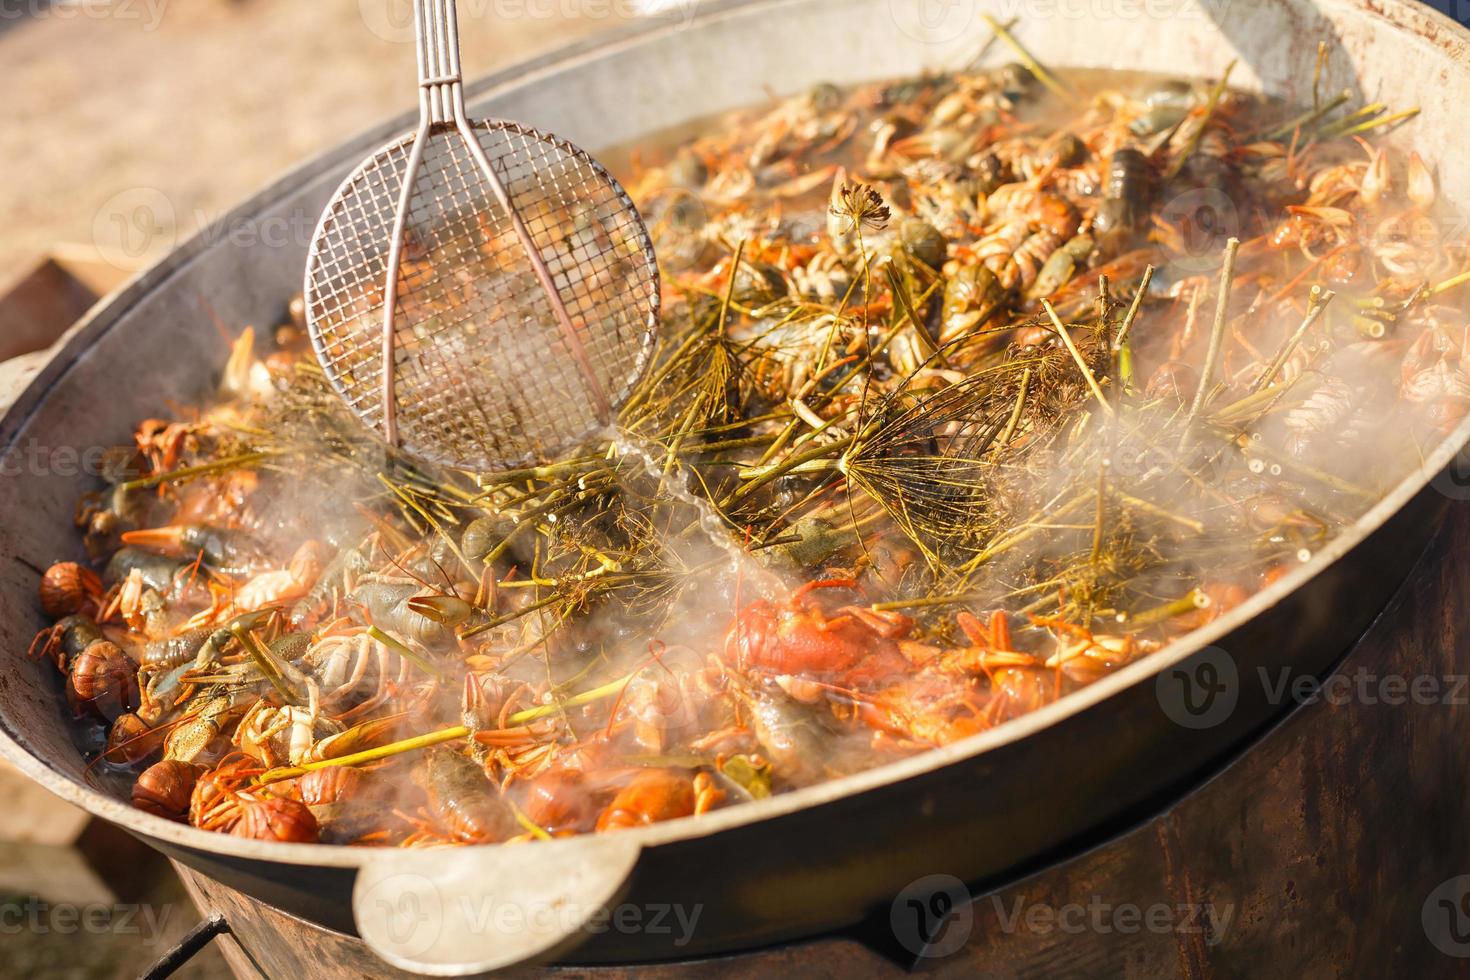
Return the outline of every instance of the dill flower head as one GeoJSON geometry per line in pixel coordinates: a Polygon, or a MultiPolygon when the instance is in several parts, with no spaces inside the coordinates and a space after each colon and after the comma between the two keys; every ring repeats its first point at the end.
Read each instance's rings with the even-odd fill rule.
{"type": "Polygon", "coordinates": [[[853,231],[861,229],[882,230],[891,218],[891,211],[879,193],[869,185],[858,183],[844,183],[834,191],[829,210],[832,215],[849,221],[853,231]]]}

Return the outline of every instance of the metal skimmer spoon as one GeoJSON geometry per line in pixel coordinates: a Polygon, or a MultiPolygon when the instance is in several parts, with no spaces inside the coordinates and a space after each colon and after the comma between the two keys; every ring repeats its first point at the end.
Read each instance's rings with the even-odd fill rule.
{"type": "Polygon", "coordinates": [[[464,106],[455,0],[415,0],[421,112],[417,130],[389,143],[354,171],[336,192],[321,218],[309,250],[304,293],[310,335],[325,375],[356,415],[391,445],[418,459],[475,470],[503,469],[548,459],[610,424],[650,361],[659,315],[659,275],[647,229],[623,188],[598,162],[567,141],[510,122],[468,120],[464,106]]]}

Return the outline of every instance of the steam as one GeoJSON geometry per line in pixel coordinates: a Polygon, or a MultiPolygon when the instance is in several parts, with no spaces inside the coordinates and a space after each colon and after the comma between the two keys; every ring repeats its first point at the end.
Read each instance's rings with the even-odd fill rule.
{"type": "MultiPolygon", "coordinates": [[[[375,742],[465,727],[475,733],[465,752],[501,785],[431,771],[439,748],[402,753],[367,769],[357,796],[315,807],[328,839],[352,842],[389,812],[419,815],[439,833],[466,819],[457,803],[511,807],[528,834],[589,829],[616,795],[650,770],[702,773],[725,803],[871,766],[1002,722],[1152,651],[1242,601],[1348,528],[1470,408],[1461,311],[1425,285],[1450,279],[1464,249],[1440,238],[1423,173],[1359,201],[1368,172],[1356,146],[1315,148],[1311,168],[1344,181],[1342,195],[1284,170],[1271,150],[1223,147],[1216,129],[1190,134],[1198,157],[1144,171],[1143,138],[1092,150],[1065,128],[1094,126],[1096,117],[1039,97],[1011,108],[1032,131],[1027,141],[978,139],[1001,121],[909,134],[933,150],[917,168],[888,160],[864,137],[791,173],[772,164],[710,176],[688,146],[645,176],[651,198],[676,185],[697,205],[660,230],[660,250],[688,295],[673,304],[675,322],[738,306],[728,339],[748,359],[734,384],[769,388],[809,458],[750,527],[667,442],[620,429],[550,476],[478,483],[388,460],[326,388],[288,366],[310,356],[298,334],[283,333],[272,372],[249,355],[249,335],[226,370],[225,401],[207,417],[220,431],[249,431],[267,456],[235,502],[223,477],[183,489],[181,504],[244,527],[276,568],[310,539],[336,550],[293,624],[375,634],[332,677],[357,679],[350,712],[381,688],[395,714],[375,742]],[[834,672],[749,674],[728,655],[753,611],[852,619],[843,602],[895,616],[870,646],[907,662],[880,687],[834,672]],[[1054,235],[1046,217],[1022,222],[1013,242],[945,241],[979,221],[987,236],[1060,165],[1078,201],[1119,203],[1054,235]],[[1030,316],[1012,330],[987,327],[982,283],[944,262],[986,254],[1014,297],[1051,297],[1061,329],[1029,299],[1016,300],[1030,316]],[[1149,172],[1152,226],[1131,232],[1156,269],[1124,346],[1117,341],[1145,262],[1130,265],[1122,185],[1149,172]],[[939,283],[926,324],[843,310],[903,283],[913,261],[939,283]],[[861,445],[874,418],[918,420],[892,445],[894,479],[863,483],[843,445],[861,445]],[[782,257],[727,261],[730,229],[782,246],[782,257]],[[554,478],[570,500],[604,508],[587,519],[530,505],[554,478]],[[828,191],[864,208],[834,256],[828,191]],[[820,577],[861,580],[861,590],[791,604],[798,587],[820,577]],[[996,612],[1014,648],[978,639],[959,615],[996,612]],[[1309,225],[1292,225],[1275,193],[1289,183],[1291,201],[1326,193],[1309,225]],[[1318,269],[1337,295],[1281,281],[1280,267],[1318,269]],[[1064,286],[1035,287],[1054,255],[1073,262],[1064,286]],[[1410,216],[1423,257],[1382,237],[1410,216]],[[818,368],[860,361],[889,340],[880,357],[837,382],[818,368]],[[794,293],[826,313],[802,319],[776,301],[794,293]],[[971,184],[985,168],[1016,178],[983,190],[971,184]],[[474,674],[475,705],[462,704],[461,665],[474,674]],[[1098,268],[1111,269],[1110,306],[1099,302],[1098,268]],[[850,165],[873,171],[872,184],[845,184],[850,165]],[[960,670],[952,664],[998,652],[1008,659],[960,670]],[[948,508],[942,521],[913,518],[917,506],[948,508]],[[1222,267],[1230,237],[1245,242],[1233,266],[1222,267]],[[1128,162],[1089,167],[1078,154],[1128,162]],[[964,466],[922,468],[946,455],[964,466]],[[825,510],[807,506],[826,485],[825,510]]],[[[848,126],[841,94],[823,87],[774,110],[770,132],[819,148],[848,126]]],[[[1201,93],[1155,79],[1079,75],[1075,86],[1173,93],[1158,135],[1195,118],[1201,93]]],[[[1282,107],[1250,108],[1226,98],[1233,125],[1253,126],[1282,107]]],[[[732,461],[735,485],[770,460],[732,461]]],[[[758,442],[773,423],[745,421],[758,442]]]]}

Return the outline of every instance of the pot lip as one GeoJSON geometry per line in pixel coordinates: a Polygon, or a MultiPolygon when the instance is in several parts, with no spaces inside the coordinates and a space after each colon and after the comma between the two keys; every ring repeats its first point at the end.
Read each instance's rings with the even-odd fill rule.
{"type": "MultiPolygon", "coordinates": [[[[1009,746],[1076,715],[1095,710],[1125,690],[1146,683],[1270,609],[1353,550],[1431,485],[1470,441],[1470,420],[1468,416],[1412,471],[1347,529],[1299,566],[1211,624],[1055,702],[994,729],[875,768],[777,796],[706,814],[620,832],[646,848],[697,838],[780,817],[908,779],[1009,746]]],[[[155,816],[57,773],[25,747],[24,738],[0,717],[0,756],[51,792],[94,815],[169,846],[225,858],[301,866],[356,868],[391,856],[369,849],[319,844],[287,844],[249,840],[210,832],[155,816]]],[[[0,420],[0,446],[9,446],[18,431],[37,413],[46,393],[127,310],[204,252],[211,245],[201,231],[97,304],[67,333],[58,350],[0,420]]],[[[693,23],[703,24],[768,8],[799,5],[807,0],[720,0],[688,19],[672,13],[566,45],[466,84],[467,100],[534,86],[547,74],[613,54],[693,23]]],[[[416,117],[411,111],[365,131],[338,147],[302,162],[233,209],[231,216],[247,215],[312,181],[324,171],[351,162],[409,128],[416,117]]],[[[1327,0],[1332,7],[1352,9],[1381,20],[1426,42],[1447,35],[1470,44],[1470,30],[1438,11],[1411,0],[1327,0]]],[[[482,858],[499,845],[473,845],[466,849],[482,858]]]]}

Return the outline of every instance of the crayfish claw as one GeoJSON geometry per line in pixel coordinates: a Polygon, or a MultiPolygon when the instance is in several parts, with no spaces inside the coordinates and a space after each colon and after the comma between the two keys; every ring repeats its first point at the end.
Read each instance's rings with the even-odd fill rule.
{"type": "Polygon", "coordinates": [[[126,531],[120,537],[125,545],[171,556],[181,556],[184,550],[184,544],[187,528],[181,525],[126,531]]]}

